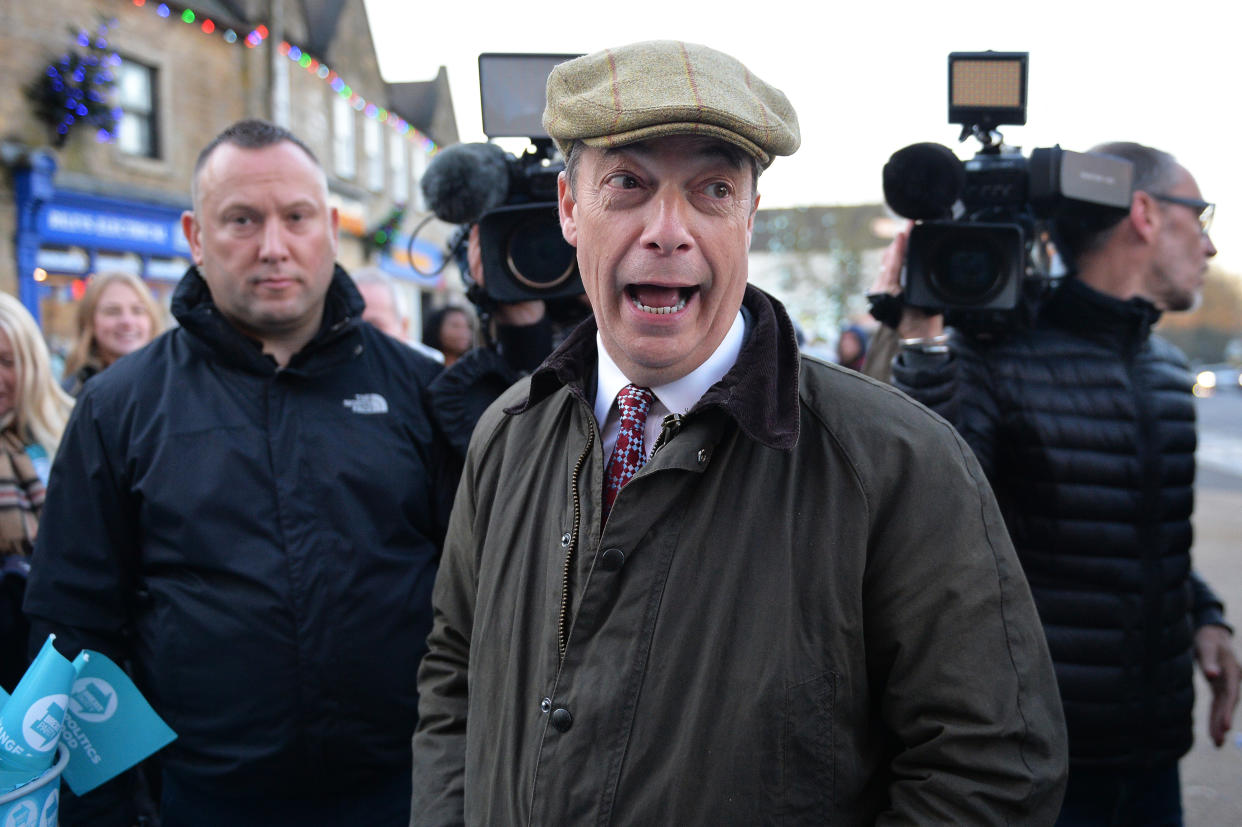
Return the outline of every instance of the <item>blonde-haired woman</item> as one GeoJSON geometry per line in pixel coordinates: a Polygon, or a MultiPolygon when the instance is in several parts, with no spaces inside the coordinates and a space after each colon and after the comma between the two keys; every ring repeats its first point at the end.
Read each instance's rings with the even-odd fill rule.
{"type": "Polygon", "coordinates": [[[65,361],[63,388],[73,396],[77,396],[86,380],[108,366],[117,359],[147,344],[163,330],[162,314],[148,287],[137,275],[119,271],[97,273],[90,280],[77,309],[77,337],[65,361]]]}
{"type": "Polygon", "coordinates": [[[41,332],[25,307],[13,296],[0,292],[0,553],[4,565],[0,583],[0,685],[11,691],[25,669],[28,625],[20,610],[30,553],[36,535],[39,515],[43,504],[50,460],[55,454],[74,401],[57,384],[51,370],[48,351],[41,332]]]}

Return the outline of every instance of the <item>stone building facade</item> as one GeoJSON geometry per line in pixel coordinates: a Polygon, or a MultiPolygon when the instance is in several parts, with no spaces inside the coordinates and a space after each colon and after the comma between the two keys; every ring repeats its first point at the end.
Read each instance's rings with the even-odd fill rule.
{"type": "Polygon", "coordinates": [[[0,97],[0,288],[18,296],[40,322],[55,351],[72,335],[73,307],[91,273],[123,268],[141,274],[164,304],[190,261],[178,218],[190,205],[189,182],[198,151],[209,139],[238,118],[261,117],[285,125],[307,142],[328,172],[331,199],[341,214],[340,262],[350,269],[373,263],[391,272],[417,328],[419,305],[442,303],[459,280],[417,273],[409,259],[426,274],[438,268],[444,245],[435,222],[411,245],[408,233],[422,217],[419,177],[437,148],[458,141],[446,74],[423,83],[387,84],[381,77],[363,0],[200,0],[192,5],[143,0],[43,0],[0,4],[0,75],[9,88],[0,97]],[[39,100],[62,104],[82,86],[101,93],[102,103],[84,108],[62,134],[40,113],[39,100]],[[110,88],[62,75],[60,91],[30,92],[44,77],[66,72],[64,57],[81,70],[92,57],[103,60],[114,80],[110,88]],[[109,140],[103,140],[89,114],[119,106],[124,114],[109,140]],[[414,123],[388,108],[389,100],[419,101],[424,123],[414,123]],[[375,243],[375,230],[387,223],[394,239],[386,246],[375,243]]]}

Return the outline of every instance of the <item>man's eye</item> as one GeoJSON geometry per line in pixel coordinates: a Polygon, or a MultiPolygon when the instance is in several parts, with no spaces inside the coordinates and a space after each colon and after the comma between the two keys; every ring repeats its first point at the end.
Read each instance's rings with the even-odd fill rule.
{"type": "Polygon", "coordinates": [[[236,226],[243,227],[247,226],[253,223],[253,221],[250,216],[244,215],[235,215],[228,218],[228,223],[236,226]]]}
{"type": "Polygon", "coordinates": [[[610,186],[617,187],[623,189],[631,189],[635,188],[640,184],[634,176],[623,173],[618,173],[608,178],[606,183],[610,186]]]}
{"type": "Polygon", "coordinates": [[[726,199],[731,197],[733,193],[733,189],[728,183],[722,182],[713,182],[707,186],[706,193],[711,197],[717,199],[726,199]]]}

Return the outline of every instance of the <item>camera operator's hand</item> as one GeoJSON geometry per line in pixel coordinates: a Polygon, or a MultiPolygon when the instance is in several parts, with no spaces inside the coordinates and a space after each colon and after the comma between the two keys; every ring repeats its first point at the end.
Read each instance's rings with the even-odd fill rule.
{"type": "MultiPolygon", "coordinates": [[[[908,222],[906,227],[898,233],[883,254],[879,274],[869,293],[888,293],[895,296],[901,294],[901,272],[905,261],[909,237],[913,222],[908,222]]],[[[930,314],[917,308],[905,306],[902,311],[901,320],[896,329],[900,339],[928,339],[939,336],[944,332],[943,316],[939,314],[930,314]]]]}
{"type": "Polygon", "coordinates": [[[1209,734],[1214,744],[1219,747],[1224,743],[1225,737],[1232,726],[1234,711],[1239,701],[1239,683],[1242,678],[1242,670],[1232,649],[1232,636],[1228,629],[1214,625],[1204,625],[1197,630],[1195,636],[1195,655],[1212,692],[1212,699],[1208,721],[1209,734]]]}
{"type": "MultiPolygon", "coordinates": [[[[493,316],[497,324],[515,327],[529,326],[538,323],[545,315],[545,303],[539,299],[530,301],[510,303],[497,303],[493,316]]],[[[481,287],[485,287],[485,281],[478,225],[476,224],[470,228],[467,245],[467,261],[471,279],[481,287]]]]}

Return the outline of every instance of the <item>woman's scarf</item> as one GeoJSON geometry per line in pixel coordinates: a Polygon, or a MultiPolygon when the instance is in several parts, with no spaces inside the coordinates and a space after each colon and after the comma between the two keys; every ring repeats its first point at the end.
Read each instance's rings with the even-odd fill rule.
{"type": "Polygon", "coordinates": [[[25,450],[25,443],[12,428],[0,432],[0,555],[6,558],[16,555],[25,557],[30,554],[37,532],[38,517],[45,499],[45,488],[25,450]]]}

